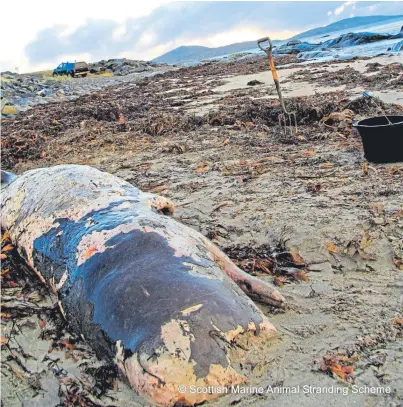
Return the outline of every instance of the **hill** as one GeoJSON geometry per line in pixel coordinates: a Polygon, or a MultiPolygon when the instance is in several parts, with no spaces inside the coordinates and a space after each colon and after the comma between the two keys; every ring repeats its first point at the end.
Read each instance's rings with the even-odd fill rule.
{"type": "Polygon", "coordinates": [[[219,56],[241,52],[257,47],[256,41],[248,41],[246,42],[236,43],[214,48],[202,46],[181,46],[158,57],[152,60],[154,62],[177,63],[193,60],[199,60],[217,57],[219,56]]]}
{"type": "Polygon", "coordinates": [[[403,17],[403,15],[387,16],[382,16],[372,16],[356,17],[344,19],[333,23],[323,27],[320,27],[306,31],[297,35],[292,38],[295,39],[300,39],[314,36],[325,35],[335,31],[350,29],[361,26],[380,23],[398,19],[403,17]]]}

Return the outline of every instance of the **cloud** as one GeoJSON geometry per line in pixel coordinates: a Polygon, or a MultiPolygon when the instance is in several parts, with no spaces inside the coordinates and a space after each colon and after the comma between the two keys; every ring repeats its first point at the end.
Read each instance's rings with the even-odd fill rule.
{"type": "Polygon", "coordinates": [[[111,20],[88,19],[70,32],[66,24],[46,28],[39,31],[35,39],[25,47],[25,54],[31,64],[55,61],[57,58],[62,59],[64,55],[78,53],[88,53],[92,60],[119,56],[123,54],[136,54],[140,57],[148,56],[150,58],[157,56],[153,51],[161,48],[164,44],[177,43],[185,44],[200,38],[202,46],[207,42],[213,46],[253,39],[250,35],[242,36],[242,32],[249,33],[288,33],[293,34],[313,25],[326,22],[325,18],[328,7],[327,3],[293,2],[177,2],[164,5],[152,11],[149,15],[118,22],[111,20]],[[304,20],[298,17],[305,15],[304,20]]]}
{"type": "Polygon", "coordinates": [[[183,2],[165,3],[151,10],[148,14],[144,11],[138,16],[134,16],[137,2],[130,5],[122,0],[114,0],[114,7],[125,11],[126,18],[116,17],[118,13],[114,13],[111,18],[107,18],[107,13],[97,14],[95,18],[80,18],[76,21],[72,16],[69,22],[58,20],[58,24],[40,29],[32,40],[22,48],[26,64],[31,67],[55,64],[63,60],[67,60],[67,56],[87,55],[90,61],[124,56],[141,59],[151,59],[178,46],[192,44],[215,46],[254,39],[267,34],[275,38],[285,38],[299,32],[318,26],[324,26],[337,19],[348,17],[353,10],[355,15],[388,14],[403,14],[403,2],[356,2],[352,1],[342,2],[244,2],[183,2]],[[329,5],[335,9],[329,11],[329,5]],[[377,9],[375,13],[370,7],[377,9]]]}
{"type": "Polygon", "coordinates": [[[387,15],[403,15],[403,1],[347,1],[336,7],[328,17],[333,21],[354,16],[364,16],[387,15]]]}
{"type": "Polygon", "coordinates": [[[334,14],[337,16],[345,11],[345,9],[349,7],[354,4],[355,4],[355,1],[348,1],[344,3],[339,7],[334,10],[334,14]]]}

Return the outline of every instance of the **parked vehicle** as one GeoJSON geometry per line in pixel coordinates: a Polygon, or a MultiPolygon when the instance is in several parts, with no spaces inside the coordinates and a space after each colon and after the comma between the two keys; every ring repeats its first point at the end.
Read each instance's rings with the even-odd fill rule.
{"type": "Polygon", "coordinates": [[[53,76],[65,75],[69,75],[73,77],[80,76],[85,77],[89,72],[89,67],[87,63],[82,61],[80,62],[62,62],[58,67],[53,70],[53,76]]]}

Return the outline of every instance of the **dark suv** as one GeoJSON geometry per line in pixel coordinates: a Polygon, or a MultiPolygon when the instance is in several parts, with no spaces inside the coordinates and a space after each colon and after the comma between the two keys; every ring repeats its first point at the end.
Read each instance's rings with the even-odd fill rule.
{"type": "Polygon", "coordinates": [[[85,62],[77,62],[73,63],[67,62],[62,62],[58,67],[53,70],[53,76],[64,75],[71,75],[72,77],[79,76],[85,77],[89,72],[89,68],[87,63],[85,62]]]}

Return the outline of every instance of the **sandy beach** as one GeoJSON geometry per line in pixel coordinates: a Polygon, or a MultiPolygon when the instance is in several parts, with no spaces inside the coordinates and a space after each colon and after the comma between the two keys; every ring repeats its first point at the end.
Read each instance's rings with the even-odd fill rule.
{"type": "MultiPolygon", "coordinates": [[[[243,369],[252,372],[248,385],[264,388],[251,394],[231,393],[207,405],[216,406],[346,406],[399,406],[403,398],[402,339],[403,331],[401,306],[403,254],[403,164],[375,164],[365,162],[360,138],[352,127],[353,121],[378,114],[376,106],[361,96],[363,90],[372,91],[387,114],[403,114],[402,58],[384,56],[332,63],[299,64],[292,56],[276,58],[287,109],[296,113],[298,128],[296,137],[286,138],[278,124],[279,104],[266,59],[255,57],[227,63],[208,63],[195,67],[178,69],[133,83],[127,82],[69,101],[38,106],[2,123],[3,167],[17,173],[30,169],[64,163],[88,164],[121,177],[143,190],[167,196],[175,202],[175,218],[205,235],[221,248],[243,269],[265,280],[275,282],[290,304],[290,309],[281,314],[263,306],[264,312],[279,331],[279,337],[260,350],[262,362],[251,367],[245,359],[243,369]],[[304,278],[268,273],[264,265],[280,247],[299,255],[305,265],[304,278]],[[366,387],[381,389],[374,394],[366,387]],[[247,85],[251,81],[259,81],[255,86],[247,85]]],[[[2,287],[3,312],[10,314],[3,329],[8,346],[2,346],[2,390],[8,394],[2,401],[3,406],[54,406],[61,398],[90,406],[139,406],[144,405],[118,376],[115,368],[97,359],[82,339],[72,334],[57,310],[55,296],[44,289],[18,262],[8,259],[8,277],[2,287]]]]}

